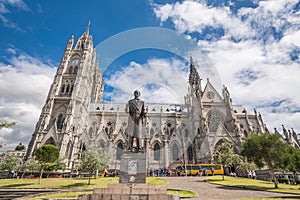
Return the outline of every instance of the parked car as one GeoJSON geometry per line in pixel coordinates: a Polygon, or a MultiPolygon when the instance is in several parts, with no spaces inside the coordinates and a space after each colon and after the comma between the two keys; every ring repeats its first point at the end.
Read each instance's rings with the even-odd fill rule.
{"type": "Polygon", "coordinates": [[[38,178],[39,176],[35,174],[29,174],[24,177],[26,178],[38,178]]]}
{"type": "Polygon", "coordinates": [[[50,178],[62,178],[62,175],[55,174],[51,174],[47,177],[50,178]]]}
{"type": "Polygon", "coordinates": [[[17,173],[14,171],[5,170],[1,170],[0,173],[0,178],[2,179],[17,178],[17,173]]]}

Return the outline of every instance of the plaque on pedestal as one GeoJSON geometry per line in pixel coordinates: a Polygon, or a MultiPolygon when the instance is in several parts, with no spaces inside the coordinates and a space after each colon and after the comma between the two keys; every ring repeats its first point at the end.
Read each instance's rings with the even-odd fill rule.
{"type": "Polygon", "coordinates": [[[120,169],[120,176],[119,183],[146,183],[146,155],[147,154],[143,153],[124,152],[124,153],[121,158],[120,169]]]}

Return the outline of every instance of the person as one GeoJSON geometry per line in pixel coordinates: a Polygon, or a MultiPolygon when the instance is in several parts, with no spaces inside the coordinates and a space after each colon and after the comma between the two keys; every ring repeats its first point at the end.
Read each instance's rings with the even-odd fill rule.
{"type": "Polygon", "coordinates": [[[171,174],[171,170],[169,166],[167,169],[167,176],[170,176],[171,174]]]}
{"type": "Polygon", "coordinates": [[[252,178],[255,179],[256,179],[256,173],[253,169],[252,174],[252,178]]]}
{"type": "Polygon", "coordinates": [[[203,170],[203,176],[207,176],[207,169],[205,167],[203,170]]]}
{"type": "Polygon", "coordinates": [[[214,176],[214,167],[211,168],[212,176],[214,176]]]}
{"type": "Polygon", "coordinates": [[[248,178],[252,178],[252,172],[250,171],[248,171],[248,178]]]}
{"type": "Polygon", "coordinates": [[[143,101],[139,99],[140,93],[137,89],[134,92],[134,99],[129,100],[129,101],[126,107],[126,112],[130,113],[129,114],[128,127],[128,137],[129,135],[128,144],[128,150],[134,152],[138,152],[142,150],[143,148],[143,125],[145,116],[145,112],[144,103],[143,101]]]}

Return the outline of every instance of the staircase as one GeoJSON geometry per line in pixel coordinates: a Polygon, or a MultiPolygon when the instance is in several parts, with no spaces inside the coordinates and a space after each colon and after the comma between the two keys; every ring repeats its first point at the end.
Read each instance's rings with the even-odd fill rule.
{"type": "Polygon", "coordinates": [[[22,199],[22,197],[25,197],[31,195],[44,193],[55,192],[59,191],[60,190],[52,189],[0,189],[0,200],[7,200],[18,199],[22,199]]]}

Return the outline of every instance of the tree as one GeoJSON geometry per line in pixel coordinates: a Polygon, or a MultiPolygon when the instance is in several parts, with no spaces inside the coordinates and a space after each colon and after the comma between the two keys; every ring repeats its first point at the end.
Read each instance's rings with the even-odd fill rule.
{"type": "Polygon", "coordinates": [[[28,172],[38,171],[40,168],[39,162],[37,160],[31,159],[29,159],[25,161],[20,168],[21,171],[23,172],[21,178],[23,178],[25,173],[28,172]]]}
{"type": "Polygon", "coordinates": [[[39,183],[40,183],[42,176],[43,172],[47,166],[48,166],[57,162],[59,157],[59,151],[57,147],[51,144],[47,144],[38,148],[35,154],[36,158],[37,161],[38,159],[40,166],[40,175],[38,184],[39,183]]]}
{"type": "Polygon", "coordinates": [[[287,144],[286,145],[287,156],[286,154],[284,161],[284,166],[286,166],[286,169],[289,171],[293,172],[294,174],[298,171],[299,173],[300,169],[300,150],[293,147],[287,144]]]}
{"type": "Polygon", "coordinates": [[[251,171],[257,169],[257,165],[256,167],[255,163],[242,160],[239,166],[238,165],[238,169],[246,171],[251,171]]]}
{"type": "Polygon", "coordinates": [[[285,143],[281,139],[280,135],[277,133],[273,134],[265,133],[260,135],[254,134],[249,137],[245,141],[242,145],[242,154],[247,158],[249,162],[253,162],[260,168],[264,167],[265,165],[271,170],[272,174],[272,180],[274,180],[274,184],[275,188],[278,188],[278,182],[274,174],[274,170],[281,169],[285,169],[286,167],[284,162],[287,155],[287,148],[285,143]]]}
{"type": "MultiPolygon", "coordinates": [[[[239,164],[241,161],[240,157],[238,154],[234,153],[234,150],[232,144],[225,140],[221,145],[217,146],[217,147],[214,152],[213,157],[214,155],[214,161],[223,165],[224,168],[227,167],[231,166],[235,164],[239,164]]],[[[224,173],[223,175],[223,181],[224,179],[224,173]]]]}
{"type": "Polygon", "coordinates": [[[8,122],[4,120],[0,120],[0,129],[3,128],[8,128],[13,126],[16,125],[16,122],[8,122]]]}
{"type": "Polygon", "coordinates": [[[22,143],[18,143],[20,144],[16,146],[15,150],[17,151],[21,151],[26,149],[24,145],[22,143]]]}
{"type": "Polygon", "coordinates": [[[58,160],[56,162],[52,163],[46,163],[44,167],[44,170],[49,172],[54,171],[61,170],[65,170],[66,168],[65,162],[64,164],[62,161],[58,160]]]}
{"type": "Polygon", "coordinates": [[[2,170],[6,170],[13,171],[18,170],[18,169],[20,165],[20,160],[16,155],[10,154],[6,154],[4,158],[0,164],[0,169],[2,170]]]}
{"type": "MultiPolygon", "coordinates": [[[[13,126],[17,124],[16,122],[8,122],[4,120],[0,120],[0,129],[4,128],[8,128],[13,126]]],[[[0,148],[4,147],[3,146],[2,142],[1,144],[0,142],[0,148]]]]}
{"type": "Polygon", "coordinates": [[[88,186],[89,184],[90,186],[90,179],[92,175],[97,171],[95,170],[103,170],[107,167],[109,160],[109,156],[107,152],[102,149],[93,149],[83,152],[82,158],[81,159],[81,163],[79,167],[79,170],[83,172],[88,172],[89,174],[88,186]]]}

